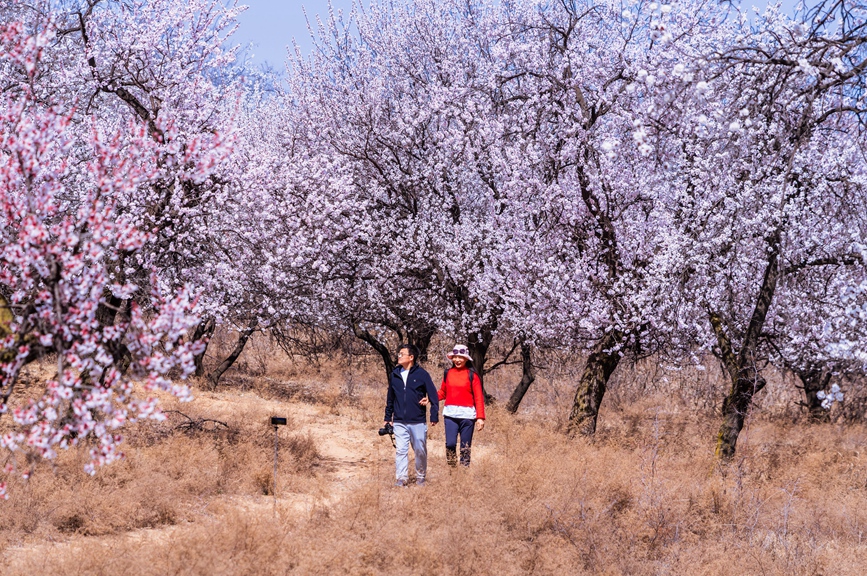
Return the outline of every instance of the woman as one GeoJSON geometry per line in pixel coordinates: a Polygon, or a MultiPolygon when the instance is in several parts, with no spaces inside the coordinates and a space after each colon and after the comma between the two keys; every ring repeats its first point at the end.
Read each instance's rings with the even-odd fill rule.
{"type": "Polygon", "coordinates": [[[445,422],[446,452],[448,465],[455,467],[457,463],[457,440],[460,436],[460,463],[464,466],[470,466],[470,451],[474,429],[483,430],[485,423],[484,398],[480,377],[472,367],[472,359],[466,346],[458,344],[446,356],[454,365],[446,371],[437,397],[446,402],[443,411],[445,422]]]}

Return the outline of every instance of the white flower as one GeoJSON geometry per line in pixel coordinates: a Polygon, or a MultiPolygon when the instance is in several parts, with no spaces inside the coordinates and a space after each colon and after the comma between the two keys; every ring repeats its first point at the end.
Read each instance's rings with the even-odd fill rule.
{"type": "Polygon", "coordinates": [[[838,384],[834,383],[828,393],[823,390],[816,393],[817,399],[822,400],[821,404],[822,408],[829,410],[835,401],[842,403],[844,399],[844,395],[838,384]]]}
{"type": "Polygon", "coordinates": [[[808,62],[806,58],[802,58],[798,60],[798,65],[797,69],[801,70],[805,74],[809,76],[815,76],[817,71],[815,67],[814,67],[808,62]]]}

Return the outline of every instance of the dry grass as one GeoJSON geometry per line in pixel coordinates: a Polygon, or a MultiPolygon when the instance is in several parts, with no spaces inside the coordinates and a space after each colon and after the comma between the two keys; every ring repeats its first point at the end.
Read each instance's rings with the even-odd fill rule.
{"type": "MultiPolygon", "coordinates": [[[[31,480],[10,487],[12,499],[0,505],[0,567],[3,574],[485,574],[760,574],[767,575],[862,574],[867,558],[867,428],[862,424],[804,424],[769,408],[756,411],[742,437],[736,461],[723,467],[711,455],[716,418],[697,406],[709,399],[643,383],[641,394],[630,392],[636,381],[617,381],[594,440],[569,440],[561,434],[570,386],[568,367],[560,367],[562,378],[537,381],[517,418],[492,408],[488,429],[477,435],[470,470],[450,470],[445,464],[441,426],[432,430],[428,487],[393,488],[393,448],[374,432],[381,424],[383,396],[375,368],[357,368],[353,383],[339,374],[312,374],[287,382],[270,374],[231,379],[217,393],[199,392],[193,404],[166,407],[183,411],[162,424],[143,424],[128,430],[127,459],[90,477],[81,472],[84,456],[79,452],[63,453],[55,468],[38,469],[31,480]],[[280,431],[280,463],[275,508],[271,480],[274,433],[264,422],[272,414],[289,416],[289,425],[280,431]]],[[[504,373],[487,381],[495,395],[505,398],[516,375],[504,373]]]]}

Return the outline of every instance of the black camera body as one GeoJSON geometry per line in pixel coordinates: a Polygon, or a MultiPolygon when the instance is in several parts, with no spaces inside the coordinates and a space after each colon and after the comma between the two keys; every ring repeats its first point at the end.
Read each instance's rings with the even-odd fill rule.
{"type": "Polygon", "coordinates": [[[390,423],[386,423],[384,427],[379,429],[377,433],[381,436],[388,435],[393,435],[394,433],[394,428],[392,424],[390,423]]]}

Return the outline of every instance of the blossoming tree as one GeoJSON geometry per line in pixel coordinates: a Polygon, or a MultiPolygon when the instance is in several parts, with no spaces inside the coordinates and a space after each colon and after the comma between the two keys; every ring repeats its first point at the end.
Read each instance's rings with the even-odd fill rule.
{"type": "Polygon", "coordinates": [[[0,416],[11,421],[0,441],[8,455],[3,473],[29,475],[26,455],[51,459],[57,450],[86,441],[93,446],[88,470],[120,457],[118,428],[127,422],[159,416],[155,399],[146,395],[148,390],[163,390],[187,399],[188,387],[173,380],[188,376],[201,343],[187,339],[187,331],[196,324],[195,302],[187,292],[172,290],[154,273],[135,283],[117,276],[115,263],[141,254],[150,234],[137,228],[130,217],[118,212],[118,198],[128,194],[158,171],[156,150],[147,132],[135,126],[123,126],[124,134],[93,129],[87,140],[80,139],[70,114],[46,101],[38,91],[43,53],[56,36],[51,20],[28,25],[20,20],[3,23],[0,32],[0,68],[5,88],[0,104],[0,246],[0,288],[4,308],[0,354],[0,416]],[[50,354],[57,358],[53,375],[43,381],[21,376],[25,365],[50,354]],[[97,311],[107,305],[106,293],[123,302],[110,325],[100,321],[97,311]],[[78,167],[69,158],[83,150],[88,160],[78,167]]]}

